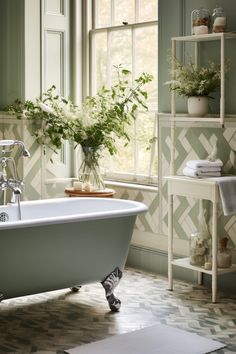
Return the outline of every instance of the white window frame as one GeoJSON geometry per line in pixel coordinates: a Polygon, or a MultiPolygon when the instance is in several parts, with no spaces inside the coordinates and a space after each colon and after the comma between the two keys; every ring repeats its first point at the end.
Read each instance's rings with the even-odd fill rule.
{"type": "MultiPolygon", "coordinates": [[[[87,16],[91,16],[91,23],[87,17],[87,23],[90,23],[90,28],[87,28],[89,35],[89,43],[88,52],[89,60],[87,60],[88,65],[89,93],[91,95],[95,94],[96,83],[94,79],[95,67],[93,58],[95,58],[93,51],[94,46],[93,45],[94,38],[97,33],[107,33],[107,41],[109,42],[110,33],[114,31],[131,29],[132,47],[132,77],[133,81],[135,77],[135,59],[134,61],[135,53],[135,35],[134,37],[135,29],[140,28],[154,26],[158,26],[158,20],[144,22],[136,22],[131,24],[121,25],[112,25],[114,22],[114,0],[111,1],[111,17],[112,21],[111,26],[106,27],[95,28],[96,18],[96,1],[92,0],[92,2],[88,2],[85,4],[87,11],[87,16]]],[[[151,145],[150,154],[150,162],[147,174],[143,175],[137,173],[137,165],[135,161],[135,169],[134,173],[109,172],[104,174],[104,178],[121,182],[136,183],[148,185],[157,185],[158,181],[158,176],[152,175],[155,159],[158,155],[157,146],[157,140],[151,145]]],[[[155,117],[153,137],[158,137],[157,132],[157,107],[150,107],[148,113],[155,114],[155,117]]],[[[108,62],[107,82],[107,86],[110,86],[111,67],[108,62]]],[[[135,0],[135,21],[137,21],[139,5],[138,7],[139,0],[135,0]]],[[[138,150],[134,147],[134,160],[137,160],[138,150]]],[[[136,144],[136,138],[133,143],[136,144]]]]}

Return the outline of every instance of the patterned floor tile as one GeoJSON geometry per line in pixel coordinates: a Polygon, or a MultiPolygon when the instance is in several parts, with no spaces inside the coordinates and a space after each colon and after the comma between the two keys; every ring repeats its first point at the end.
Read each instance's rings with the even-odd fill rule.
{"type": "Polygon", "coordinates": [[[36,295],[3,301],[0,305],[0,354],[27,354],[31,353],[40,354],[62,354],[63,350],[86,343],[106,338],[110,336],[135,330],[158,323],[180,328],[213,339],[221,341],[227,345],[225,349],[214,352],[218,354],[227,354],[236,353],[236,296],[226,297],[222,295],[218,304],[211,304],[211,291],[202,287],[176,281],[173,293],[167,290],[168,283],[165,277],[132,269],[126,269],[123,277],[115,293],[117,297],[121,299],[122,305],[120,311],[116,313],[110,313],[104,294],[104,290],[100,284],[93,284],[82,287],[79,293],[72,293],[68,289],[36,295]]]}

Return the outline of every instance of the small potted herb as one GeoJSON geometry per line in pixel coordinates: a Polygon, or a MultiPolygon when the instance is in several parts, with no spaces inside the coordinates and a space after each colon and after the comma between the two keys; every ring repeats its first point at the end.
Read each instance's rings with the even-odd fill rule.
{"type": "Polygon", "coordinates": [[[220,87],[221,77],[221,72],[220,65],[212,62],[209,62],[207,67],[197,66],[191,62],[187,65],[182,65],[174,58],[174,68],[171,72],[173,79],[164,83],[169,86],[170,91],[174,91],[177,95],[188,98],[188,112],[190,116],[196,116],[201,117],[205,116],[208,112],[208,102],[209,98],[213,98],[209,95],[216,91],[220,87]]]}

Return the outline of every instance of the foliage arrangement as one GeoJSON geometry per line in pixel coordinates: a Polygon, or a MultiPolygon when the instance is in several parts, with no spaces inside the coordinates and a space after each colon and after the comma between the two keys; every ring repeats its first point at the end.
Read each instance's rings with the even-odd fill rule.
{"type": "Polygon", "coordinates": [[[88,96],[81,107],[75,106],[72,102],[57,94],[55,86],[50,88],[39,98],[35,102],[31,101],[22,102],[18,100],[12,105],[6,108],[8,112],[15,115],[19,118],[26,117],[32,124],[32,134],[36,139],[39,144],[50,147],[55,151],[61,147],[63,140],[69,140],[81,145],[83,150],[90,148],[98,153],[105,147],[112,156],[116,151],[115,138],[123,138],[127,144],[129,139],[126,129],[127,125],[130,125],[135,117],[135,111],[139,106],[147,110],[146,102],[147,98],[147,93],[144,89],[145,84],[152,80],[152,76],[147,73],[141,74],[138,78],[134,80],[134,84],[130,84],[130,71],[119,65],[115,67],[117,75],[117,83],[110,88],[102,87],[95,96],[88,96]]]}
{"type": "Polygon", "coordinates": [[[165,84],[169,86],[170,91],[174,91],[180,96],[188,97],[199,96],[209,96],[213,92],[220,86],[221,74],[221,70],[220,65],[212,62],[208,62],[208,67],[198,67],[191,62],[185,66],[181,64],[174,58],[174,68],[171,72],[172,76],[174,80],[167,81],[165,84]]]}

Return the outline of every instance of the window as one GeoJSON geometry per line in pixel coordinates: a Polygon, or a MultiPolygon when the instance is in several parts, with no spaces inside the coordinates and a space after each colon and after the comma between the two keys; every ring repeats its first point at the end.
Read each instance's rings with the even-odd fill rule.
{"type": "Polygon", "coordinates": [[[91,59],[90,78],[91,94],[95,94],[102,85],[110,86],[114,81],[114,65],[120,64],[132,71],[132,79],[136,78],[143,72],[147,72],[153,75],[154,79],[146,88],[148,95],[148,112],[137,112],[137,117],[133,124],[129,129],[131,140],[130,144],[124,148],[122,141],[117,141],[118,149],[118,154],[112,157],[107,154],[102,161],[102,167],[104,171],[105,178],[130,181],[142,183],[157,183],[157,143],[155,138],[157,129],[156,117],[157,107],[157,20],[158,4],[157,0],[94,0],[92,9],[93,19],[93,27],[90,33],[91,37],[90,46],[91,59]]]}

